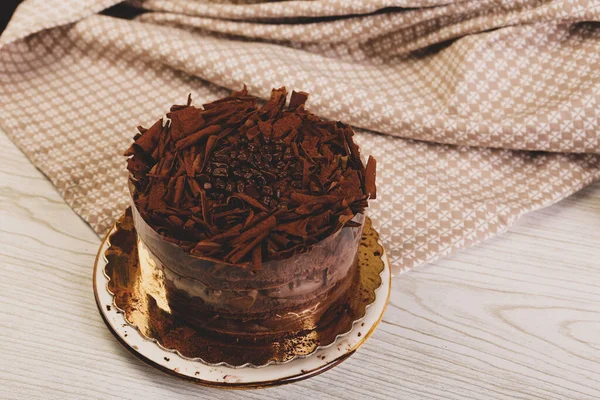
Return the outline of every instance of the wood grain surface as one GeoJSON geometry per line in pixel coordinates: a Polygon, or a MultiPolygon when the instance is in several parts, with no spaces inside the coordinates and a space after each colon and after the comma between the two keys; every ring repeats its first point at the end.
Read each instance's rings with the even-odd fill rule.
{"type": "Polygon", "coordinates": [[[280,399],[378,398],[383,399],[600,399],[600,182],[557,204],[525,216],[508,232],[477,247],[395,278],[391,301],[382,324],[363,348],[341,365],[317,377],[299,383],[272,389],[236,392],[204,388],[167,375],[140,362],[121,347],[106,328],[97,311],[92,290],[92,267],[100,239],[64,202],[44,176],[34,168],[4,134],[0,133],[1,162],[0,167],[0,398],[5,399],[280,399]]]}

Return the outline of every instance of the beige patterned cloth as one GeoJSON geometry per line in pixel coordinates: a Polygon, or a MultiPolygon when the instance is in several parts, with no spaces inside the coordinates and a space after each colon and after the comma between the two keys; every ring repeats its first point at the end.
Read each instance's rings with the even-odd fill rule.
{"type": "Polygon", "coordinates": [[[596,0],[329,0],[267,2],[255,1],[151,0],[130,2],[130,6],[146,11],[131,20],[98,13],[119,1],[115,0],[25,0],[0,39],[0,125],[35,164],[51,180],[74,210],[102,235],[127,204],[125,159],[120,155],[130,142],[136,125],[154,122],[173,103],[183,103],[190,91],[196,105],[217,98],[246,83],[251,93],[266,98],[273,86],[310,91],[308,109],[324,117],[342,120],[355,126],[363,152],[378,159],[378,199],[369,208],[396,271],[412,268],[472,245],[505,230],[523,213],[554,203],[600,177],[600,3],[596,0]]]}

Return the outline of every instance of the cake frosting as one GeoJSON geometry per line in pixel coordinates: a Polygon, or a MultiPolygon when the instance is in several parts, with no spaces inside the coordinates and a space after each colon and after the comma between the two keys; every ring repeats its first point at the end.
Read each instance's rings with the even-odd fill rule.
{"type": "Polygon", "coordinates": [[[190,104],[173,106],[167,116],[147,129],[141,128],[127,152],[134,221],[137,232],[140,264],[148,274],[161,274],[165,284],[168,311],[199,328],[240,339],[270,338],[313,328],[324,319],[325,311],[337,307],[340,311],[357,274],[357,253],[368,200],[375,198],[375,160],[370,158],[365,168],[350,127],[340,122],[323,120],[304,109],[307,93],[293,92],[286,108],[286,88],[274,89],[270,98],[263,106],[244,89],[197,109],[190,104]]]}

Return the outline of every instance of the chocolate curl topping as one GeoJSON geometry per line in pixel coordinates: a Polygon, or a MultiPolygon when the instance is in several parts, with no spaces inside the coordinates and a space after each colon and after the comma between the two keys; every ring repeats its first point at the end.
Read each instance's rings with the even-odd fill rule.
{"type": "Polygon", "coordinates": [[[376,183],[375,185],[376,177],[376,160],[370,155],[367,164],[365,174],[365,191],[370,199],[376,199],[376,183]]]}
{"type": "Polygon", "coordinates": [[[176,150],[182,150],[197,143],[206,138],[222,131],[222,127],[218,125],[211,125],[196,132],[177,141],[175,146],[176,150]]]}
{"type": "Polygon", "coordinates": [[[253,198],[244,193],[238,193],[233,195],[234,196],[239,198],[243,200],[253,207],[261,210],[262,211],[268,212],[270,210],[263,205],[253,198]]]}
{"type": "Polygon", "coordinates": [[[361,163],[359,148],[353,141],[353,130],[343,123],[323,120],[303,108],[309,94],[302,92],[292,92],[289,107],[285,107],[287,91],[283,88],[273,90],[270,99],[261,107],[257,107],[258,99],[249,95],[245,87],[231,95],[198,108],[192,106],[190,97],[185,105],[174,105],[168,115],[170,125],[160,120],[147,130],[140,127],[132,145],[125,153],[135,190],[133,196],[135,204],[145,221],[170,242],[178,244],[192,255],[260,269],[262,262],[290,257],[311,247],[345,226],[357,226],[352,220],[356,214],[364,212],[368,200],[376,197],[376,162],[371,156],[366,167],[361,163]]]}
{"type": "Polygon", "coordinates": [[[227,256],[227,260],[232,263],[235,264],[239,263],[247,254],[255,248],[258,247],[261,242],[268,236],[269,232],[263,232],[258,236],[248,243],[244,245],[243,244],[236,248],[227,256]]]}
{"type": "Polygon", "coordinates": [[[194,107],[186,107],[177,111],[168,113],[167,117],[171,119],[172,137],[176,140],[200,129],[205,123],[204,119],[200,111],[194,107]]]}
{"type": "Polygon", "coordinates": [[[248,229],[241,234],[237,237],[232,240],[232,244],[238,244],[250,239],[258,236],[266,232],[270,232],[271,229],[275,227],[277,221],[274,216],[270,216],[252,227],[248,229]]]}
{"type": "Polygon", "coordinates": [[[276,224],[276,220],[274,216],[270,216],[258,224],[244,232],[239,236],[231,241],[232,243],[238,245],[227,257],[228,261],[235,264],[241,261],[244,256],[265,239],[276,224]],[[248,243],[244,244],[247,240],[251,241],[248,243]]]}
{"type": "Polygon", "coordinates": [[[185,177],[186,176],[182,175],[177,178],[175,188],[175,193],[173,202],[175,205],[179,205],[181,201],[183,194],[184,187],[185,181],[185,177]]]}
{"type": "Polygon", "coordinates": [[[136,147],[140,152],[147,153],[152,153],[157,145],[162,132],[162,120],[159,120],[147,130],[143,129],[143,133],[141,129],[140,131],[141,135],[139,137],[129,148],[124,154],[126,156],[131,156],[135,154],[136,147]]]}
{"type": "Polygon", "coordinates": [[[277,89],[273,89],[270,99],[267,102],[260,110],[260,115],[264,117],[263,120],[272,119],[280,113],[281,113],[285,105],[287,91],[285,87],[277,89]]]}
{"type": "Polygon", "coordinates": [[[295,109],[301,106],[304,106],[308,98],[309,94],[305,92],[299,91],[301,92],[292,91],[289,106],[290,109],[295,109]]]}

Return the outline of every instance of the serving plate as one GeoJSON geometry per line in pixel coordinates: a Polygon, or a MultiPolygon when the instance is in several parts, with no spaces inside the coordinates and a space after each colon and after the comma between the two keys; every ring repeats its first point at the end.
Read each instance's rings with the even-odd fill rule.
{"type": "Polygon", "coordinates": [[[391,286],[391,277],[389,263],[376,231],[367,217],[359,251],[359,275],[348,304],[348,313],[342,314],[333,326],[328,326],[274,343],[263,345],[259,348],[245,344],[223,343],[202,336],[192,328],[182,324],[157,306],[146,292],[139,276],[140,269],[137,263],[137,238],[130,211],[126,211],[103,240],[99,249],[94,268],[94,292],[99,311],[108,328],[122,345],[144,362],[178,377],[208,386],[238,389],[274,386],[309,378],[337,365],[353,354],[371,335],[383,316],[389,297],[391,286]]]}

